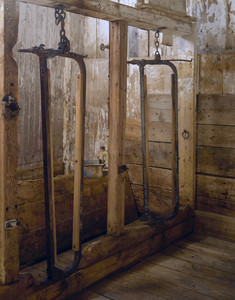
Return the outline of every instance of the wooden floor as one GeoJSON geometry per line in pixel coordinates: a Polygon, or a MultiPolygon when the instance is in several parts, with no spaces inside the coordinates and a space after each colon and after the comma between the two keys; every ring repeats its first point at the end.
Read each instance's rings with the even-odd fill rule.
{"type": "Polygon", "coordinates": [[[211,299],[218,299],[222,300],[231,299],[235,299],[235,244],[209,237],[204,237],[193,234],[186,238],[177,242],[158,253],[145,259],[140,263],[135,265],[127,270],[118,273],[94,285],[82,293],[68,298],[81,300],[98,299],[138,300],[149,299],[171,299],[169,300],[198,299],[202,300],[211,299]]]}

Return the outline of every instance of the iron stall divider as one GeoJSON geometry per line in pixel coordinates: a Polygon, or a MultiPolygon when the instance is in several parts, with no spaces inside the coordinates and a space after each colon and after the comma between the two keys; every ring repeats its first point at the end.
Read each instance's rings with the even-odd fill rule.
{"type": "Polygon", "coordinates": [[[46,237],[47,245],[47,273],[48,281],[57,281],[70,275],[75,272],[80,262],[82,251],[82,242],[81,235],[82,227],[81,214],[83,194],[83,178],[84,156],[85,116],[86,92],[86,69],[84,61],[85,56],[80,55],[72,52],[64,52],[60,50],[50,49],[44,49],[44,45],[40,45],[39,47],[34,47],[30,49],[20,49],[19,52],[23,52],[35,54],[39,56],[40,70],[41,96],[42,122],[43,157],[44,185],[45,209],[46,237]],[[80,105],[80,124],[78,127],[80,132],[76,132],[76,135],[79,135],[80,143],[81,147],[76,150],[80,153],[75,153],[75,157],[79,157],[79,161],[75,161],[79,167],[74,170],[80,174],[74,174],[74,178],[79,178],[80,182],[78,183],[74,182],[74,192],[77,184],[80,186],[80,194],[77,200],[74,197],[73,224],[78,224],[78,228],[73,226],[73,230],[79,235],[79,239],[75,239],[73,233],[73,241],[74,259],[71,265],[65,270],[61,270],[55,266],[55,247],[54,240],[56,240],[55,223],[55,217],[53,205],[53,164],[51,139],[50,118],[49,80],[48,75],[47,60],[57,56],[68,58],[75,60],[78,64],[80,69],[80,74],[82,77],[80,90],[82,97],[80,105]],[[76,207],[79,212],[74,211],[76,207]],[[80,200],[80,204],[75,202],[80,200]]]}
{"type": "MultiPolygon", "coordinates": [[[[178,214],[179,206],[179,168],[178,133],[178,74],[177,70],[175,66],[171,61],[158,59],[152,60],[143,60],[136,60],[128,61],[129,64],[138,65],[140,74],[140,85],[141,107],[141,124],[142,146],[142,153],[143,175],[143,185],[144,207],[144,213],[143,218],[146,219],[150,218],[159,221],[164,221],[169,220],[173,218],[178,214]],[[174,126],[174,132],[172,132],[172,151],[173,155],[172,168],[172,197],[173,203],[175,202],[173,213],[167,216],[158,216],[153,212],[148,209],[149,189],[149,185],[147,173],[147,168],[150,167],[146,165],[146,144],[148,141],[146,138],[145,115],[145,97],[144,74],[144,69],[146,65],[167,65],[173,70],[172,79],[172,129],[174,126]]],[[[179,61],[186,61],[184,60],[176,60],[179,61]]]]}

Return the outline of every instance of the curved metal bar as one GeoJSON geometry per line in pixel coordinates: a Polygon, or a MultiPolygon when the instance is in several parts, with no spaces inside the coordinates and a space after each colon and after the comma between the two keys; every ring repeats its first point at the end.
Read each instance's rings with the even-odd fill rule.
{"type": "Polygon", "coordinates": [[[54,282],[66,277],[75,272],[78,267],[82,253],[82,242],[81,235],[82,227],[81,214],[80,219],[79,251],[75,251],[74,255],[74,259],[71,265],[66,270],[62,270],[56,267],[55,268],[54,245],[53,217],[51,203],[51,191],[53,186],[49,177],[51,170],[49,166],[51,163],[52,158],[48,150],[49,146],[48,130],[49,128],[48,122],[49,118],[49,114],[48,112],[50,108],[48,102],[49,96],[48,79],[47,60],[58,56],[73,59],[79,64],[80,72],[84,78],[82,87],[83,91],[83,95],[81,108],[82,120],[82,139],[81,160],[80,165],[82,175],[81,178],[81,187],[80,191],[81,201],[83,197],[83,172],[82,172],[84,165],[84,147],[85,125],[85,116],[86,94],[86,69],[84,61],[84,56],[71,52],[63,53],[62,51],[53,49],[44,49],[44,45],[40,45],[39,47],[34,47],[30,49],[21,49],[17,51],[21,52],[32,53],[38,55],[40,63],[41,93],[42,114],[43,140],[44,183],[45,209],[46,226],[47,248],[47,270],[48,280],[54,282]]]}
{"type": "Polygon", "coordinates": [[[143,164],[143,182],[144,204],[144,218],[151,218],[158,221],[164,221],[169,220],[173,218],[177,215],[179,208],[179,166],[178,159],[179,161],[178,148],[178,74],[177,70],[175,66],[171,61],[167,60],[133,60],[127,62],[130,64],[138,65],[140,73],[140,83],[141,105],[141,122],[142,142],[143,164]],[[146,138],[145,129],[144,92],[144,67],[147,65],[167,65],[172,69],[173,73],[173,81],[172,79],[173,89],[174,93],[172,93],[172,111],[173,113],[175,126],[174,127],[174,135],[172,141],[173,152],[175,156],[174,159],[175,164],[172,171],[173,175],[172,190],[174,190],[173,195],[175,199],[175,205],[173,213],[167,216],[158,216],[154,213],[149,210],[147,205],[149,196],[148,194],[149,186],[147,175],[146,156],[146,138]]]}

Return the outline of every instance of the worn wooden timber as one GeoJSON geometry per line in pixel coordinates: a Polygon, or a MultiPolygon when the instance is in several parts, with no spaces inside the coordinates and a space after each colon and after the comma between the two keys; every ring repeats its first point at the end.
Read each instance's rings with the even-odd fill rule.
{"type": "Polygon", "coordinates": [[[127,23],[120,21],[110,23],[110,100],[109,123],[109,160],[108,183],[108,199],[107,232],[111,234],[118,235],[121,233],[124,227],[124,218],[125,180],[125,173],[121,170],[125,164],[124,143],[125,122],[126,110],[126,96],[127,74],[127,23]]]}
{"type": "Polygon", "coordinates": [[[195,232],[202,234],[205,234],[223,239],[232,240],[230,241],[235,241],[235,221],[234,217],[230,217],[217,214],[203,211],[195,210],[195,232]]]}
{"type": "MultiPolygon", "coordinates": [[[[128,25],[140,28],[146,30],[154,30],[158,29],[163,32],[165,32],[176,35],[188,35],[192,33],[192,23],[196,20],[187,16],[181,16],[177,15],[171,13],[173,12],[157,10],[151,11],[147,11],[139,9],[117,3],[107,0],[100,0],[96,1],[90,0],[63,0],[59,3],[64,5],[66,10],[70,12],[105,20],[113,22],[114,21],[125,21],[128,25]]],[[[23,2],[54,8],[59,2],[55,0],[23,0],[23,2]]]]}
{"type": "MultiPolygon", "coordinates": [[[[180,209],[178,216],[173,220],[164,223],[149,224],[138,221],[126,226],[122,234],[118,237],[114,237],[110,235],[106,235],[98,238],[85,244],[83,250],[83,254],[79,270],[67,279],[68,285],[62,280],[54,284],[47,286],[38,286],[35,281],[33,286],[29,286],[31,282],[27,283],[29,287],[25,289],[19,297],[26,299],[62,299],[82,290],[97,281],[116,271],[127,267],[160,249],[160,247],[165,246],[181,237],[193,231],[193,215],[192,211],[188,206],[180,209]]],[[[25,269],[26,274],[32,272],[36,279],[38,273],[43,278],[46,268],[45,263],[35,265],[34,272],[32,268],[25,269]]],[[[71,257],[71,252],[66,252],[58,256],[58,262],[62,265],[69,264],[71,257]]],[[[3,290],[0,289],[0,299],[4,299],[6,292],[10,300],[11,293],[11,289],[6,288],[3,290]]],[[[26,285],[25,280],[23,285],[26,285]]]]}
{"type": "Polygon", "coordinates": [[[182,204],[190,205],[195,208],[195,180],[196,158],[196,99],[197,87],[196,83],[197,73],[197,54],[196,27],[194,23],[193,28],[193,33],[185,40],[191,45],[192,63],[179,63],[178,68],[179,81],[178,83],[179,91],[178,95],[179,107],[178,105],[179,131],[179,188],[180,200],[182,204]],[[186,136],[183,134],[186,133],[186,136]]]}
{"type": "Polygon", "coordinates": [[[2,100],[5,95],[9,95],[18,101],[18,70],[17,65],[14,59],[12,50],[17,40],[19,11],[18,10],[18,1],[11,0],[7,1],[1,0],[0,3],[1,10],[0,11],[0,99],[1,103],[0,114],[0,255],[0,283],[7,283],[16,281],[18,278],[19,265],[18,252],[18,228],[4,229],[4,222],[11,219],[17,219],[18,214],[17,203],[16,173],[17,165],[18,139],[18,126],[17,117],[10,119],[6,119],[3,114],[5,106],[2,100]]]}
{"type": "MultiPolygon", "coordinates": [[[[205,94],[203,95],[198,95],[197,104],[197,161],[196,200],[196,209],[202,211],[231,217],[235,217],[235,203],[233,194],[235,178],[234,163],[234,155],[235,141],[233,135],[235,126],[233,116],[235,107],[234,104],[235,94],[205,94]]],[[[212,76],[210,70],[206,71],[204,63],[209,62],[211,64],[212,57],[215,64],[213,67],[215,73],[221,73],[221,69],[230,74],[234,70],[233,55],[231,55],[232,64],[230,66],[230,60],[228,55],[226,60],[222,54],[221,59],[223,63],[219,62],[219,56],[210,56],[204,57],[200,65],[203,76],[203,81],[201,78],[201,85],[206,80],[205,75],[212,76]],[[228,64],[229,59],[229,69],[227,69],[228,64]]]]}
{"type": "MultiPolygon", "coordinates": [[[[36,179],[38,180],[18,181],[18,212],[22,225],[19,230],[20,260],[20,265],[32,263],[39,259],[42,259],[45,255],[45,227],[44,212],[43,179],[36,179]]],[[[83,240],[105,233],[107,225],[107,202],[108,176],[96,179],[84,179],[84,190],[83,213],[82,217],[83,223],[83,232],[82,236],[83,240]]],[[[74,179],[72,175],[55,176],[55,202],[57,230],[57,242],[59,251],[71,248],[72,238],[73,208],[73,181],[74,179]]],[[[125,224],[130,223],[138,218],[135,202],[128,178],[126,178],[125,187],[125,224]]]]}

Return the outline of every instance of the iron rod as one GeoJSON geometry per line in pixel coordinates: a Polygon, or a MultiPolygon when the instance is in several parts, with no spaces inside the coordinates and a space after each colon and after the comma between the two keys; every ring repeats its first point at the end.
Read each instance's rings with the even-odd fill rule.
{"type": "Polygon", "coordinates": [[[44,185],[45,211],[46,238],[47,250],[47,271],[48,279],[52,279],[53,273],[53,269],[55,261],[54,250],[54,245],[53,208],[53,201],[52,197],[53,193],[53,186],[51,172],[52,174],[52,166],[53,162],[52,160],[50,148],[51,142],[50,117],[49,97],[48,80],[47,58],[43,55],[40,59],[40,72],[41,94],[41,106],[42,128],[43,156],[44,185]]]}
{"type": "Polygon", "coordinates": [[[148,204],[149,192],[148,183],[147,168],[148,168],[146,160],[146,154],[147,156],[146,149],[147,151],[146,143],[149,141],[146,141],[146,127],[145,118],[146,114],[145,109],[145,94],[144,75],[144,66],[140,65],[139,67],[140,77],[140,88],[141,108],[141,125],[142,145],[142,159],[143,185],[144,205],[144,212],[145,216],[148,210],[148,204]]]}
{"type": "Polygon", "coordinates": [[[143,60],[134,60],[127,62],[130,64],[138,65],[140,74],[140,85],[141,107],[141,122],[142,144],[143,175],[143,185],[144,207],[144,215],[145,217],[149,216],[155,220],[160,221],[164,221],[169,220],[173,218],[178,214],[179,206],[179,167],[178,160],[179,162],[178,141],[178,74],[177,70],[175,66],[171,61],[167,60],[143,60]],[[175,199],[174,209],[172,213],[166,216],[158,216],[152,212],[148,209],[149,189],[149,184],[147,176],[146,167],[146,135],[144,105],[144,67],[147,65],[167,65],[173,70],[172,83],[172,146],[173,155],[172,164],[172,192],[173,190],[172,200],[175,199]]]}

